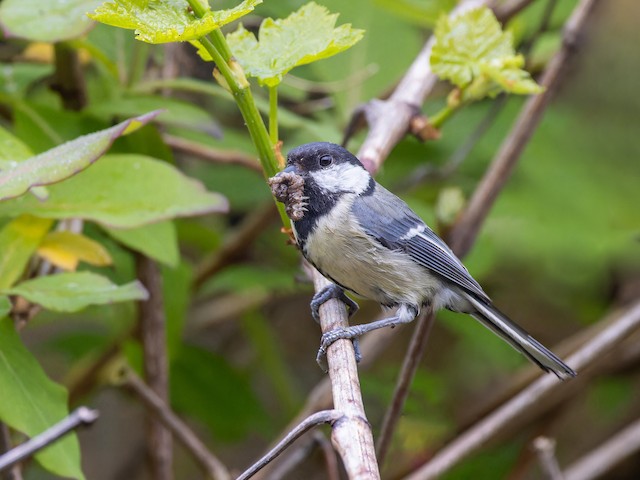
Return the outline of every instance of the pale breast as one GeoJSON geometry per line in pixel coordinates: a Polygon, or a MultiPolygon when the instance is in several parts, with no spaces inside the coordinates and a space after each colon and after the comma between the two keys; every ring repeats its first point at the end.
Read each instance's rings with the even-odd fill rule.
{"type": "Polygon", "coordinates": [[[351,203],[342,201],[331,212],[319,219],[312,235],[308,237],[304,247],[304,254],[323,274],[344,287],[363,297],[371,299],[385,305],[404,303],[420,306],[429,301],[442,289],[442,282],[426,269],[412,261],[410,257],[400,251],[391,251],[363,232],[350,222],[346,221],[351,203]]]}

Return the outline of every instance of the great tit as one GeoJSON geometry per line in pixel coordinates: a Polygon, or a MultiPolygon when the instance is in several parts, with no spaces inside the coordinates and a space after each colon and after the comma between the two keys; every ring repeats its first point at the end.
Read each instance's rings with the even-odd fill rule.
{"type": "Polygon", "coordinates": [[[405,202],[376,182],[355,156],[339,145],[322,142],[301,145],[288,153],[286,168],[270,180],[276,198],[285,203],[296,242],[303,255],[324,276],[335,284],[317,293],[311,303],[312,312],[317,319],[318,307],[330,298],[342,298],[353,313],[358,305],[344,294],[344,290],[375,301],[386,307],[397,307],[396,314],[389,318],[328,332],[323,337],[320,351],[324,353],[329,345],[340,338],[354,339],[369,331],[411,322],[423,307],[429,306],[435,310],[442,308],[469,314],[498,335],[546,372],[552,372],[561,379],[573,378],[577,373],[495,307],[489,297],[447,245],[417,215],[405,202]]]}

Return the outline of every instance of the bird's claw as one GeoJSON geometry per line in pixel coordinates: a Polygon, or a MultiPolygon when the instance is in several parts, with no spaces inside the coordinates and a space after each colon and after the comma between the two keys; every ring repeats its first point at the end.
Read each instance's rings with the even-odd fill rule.
{"type": "Polygon", "coordinates": [[[326,359],[328,347],[336,341],[340,339],[351,339],[353,344],[355,359],[358,364],[362,358],[359,342],[359,338],[353,334],[353,332],[348,329],[342,328],[338,328],[325,333],[321,336],[321,344],[317,353],[316,360],[321,369],[326,373],[328,370],[327,360],[326,359]]]}
{"type": "Polygon", "coordinates": [[[332,283],[314,295],[310,303],[312,316],[317,323],[319,323],[319,308],[327,301],[334,298],[341,300],[346,305],[348,317],[351,318],[356,313],[359,308],[358,304],[351,299],[345,294],[343,289],[332,283]]]}

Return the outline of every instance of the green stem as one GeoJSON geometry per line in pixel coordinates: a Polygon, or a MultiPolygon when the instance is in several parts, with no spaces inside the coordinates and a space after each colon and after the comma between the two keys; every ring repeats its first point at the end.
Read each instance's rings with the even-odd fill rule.
{"type": "Polygon", "coordinates": [[[447,105],[438,112],[433,115],[429,116],[429,121],[433,127],[439,129],[457,110],[461,104],[457,105],[459,106],[454,107],[447,105]]]}
{"type": "Polygon", "coordinates": [[[277,144],[279,139],[278,130],[278,120],[277,116],[278,110],[278,97],[277,86],[269,86],[269,132],[272,144],[275,145],[277,144]]]}
{"type": "MultiPolygon", "coordinates": [[[[231,51],[222,32],[218,28],[209,35],[198,39],[211,56],[227,84],[242,115],[252,140],[257,150],[264,173],[267,178],[275,175],[279,170],[273,146],[264,122],[257,108],[249,85],[239,64],[232,58],[231,51]]],[[[197,0],[188,0],[195,15],[200,17],[207,12],[197,0]]],[[[288,227],[290,223],[281,203],[277,203],[278,209],[284,225],[288,227]]]]}

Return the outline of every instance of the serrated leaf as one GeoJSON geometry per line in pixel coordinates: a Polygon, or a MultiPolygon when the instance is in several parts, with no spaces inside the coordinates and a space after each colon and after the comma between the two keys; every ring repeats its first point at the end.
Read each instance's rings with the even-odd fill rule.
{"type": "Polygon", "coordinates": [[[206,12],[201,18],[197,18],[191,11],[187,2],[183,0],[116,0],[105,3],[96,9],[95,13],[88,15],[95,20],[110,25],[122,28],[135,30],[136,39],[149,43],[162,43],[195,40],[251,12],[263,0],[245,0],[235,7],[227,10],[211,11],[208,2],[201,2],[202,6],[206,8],[206,12]]]}
{"type": "Polygon", "coordinates": [[[522,56],[516,55],[510,31],[504,32],[491,10],[486,7],[480,7],[460,14],[452,18],[445,15],[438,22],[435,32],[436,41],[433,47],[430,61],[432,69],[440,78],[449,80],[461,89],[467,89],[464,99],[472,99],[476,100],[488,95],[494,95],[501,90],[512,93],[523,94],[539,93],[542,89],[531,78],[529,73],[521,69],[524,63],[522,56]]]}
{"type": "MultiPolygon", "coordinates": [[[[275,20],[268,18],[263,21],[260,27],[258,41],[254,35],[241,26],[234,32],[227,36],[227,41],[235,57],[247,75],[255,77],[264,85],[275,86],[279,84],[286,73],[295,67],[330,57],[351,47],[362,38],[364,30],[352,29],[350,23],[335,27],[338,14],[332,14],[324,7],[311,1],[284,19],[275,20]]],[[[212,60],[200,47],[199,52],[205,60],[212,60]]]]}
{"type": "Polygon", "coordinates": [[[91,272],[70,272],[39,277],[21,283],[9,289],[4,289],[3,293],[22,296],[29,301],[40,305],[48,309],[61,312],[76,312],[90,305],[100,305],[133,300],[146,300],[149,296],[144,287],[137,281],[120,286],[114,284],[107,278],[91,272]]]}
{"type": "Polygon", "coordinates": [[[0,216],[30,213],[41,217],[58,219],[77,218],[94,221],[113,228],[132,228],[178,217],[225,212],[228,207],[226,199],[220,195],[206,191],[200,182],[189,178],[170,164],[145,156],[132,154],[105,156],[101,161],[77,175],[49,188],[50,194],[46,201],[39,201],[30,196],[24,196],[0,203],[0,216]]]}
{"type": "Polygon", "coordinates": [[[73,176],[87,167],[100,158],[117,138],[136,130],[151,120],[160,112],[156,111],[124,121],[113,127],[80,137],[25,160],[14,164],[0,172],[0,201],[20,196],[35,186],[52,184],[73,176]]]}
{"type": "Polygon", "coordinates": [[[173,222],[169,221],[165,221],[130,229],[118,229],[103,227],[110,235],[121,243],[151,258],[171,267],[175,267],[179,261],[179,252],[176,231],[173,222]]]}
{"type": "MultiPolygon", "coordinates": [[[[10,318],[0,319],[0,390],[2,394],[0,405],[0,419],[12,428],[22,432],[31,437],[41,433],[68,415],[67,404],[67,393],[65,389],[49,379],[37,361],[23,345],[10,318]]],[[[58,476],[84,479],[80,463],[80,450],[75,433],[71,433],[35,455],[35,459],[45,468],[58,476]]]]}
{"type": "Polygon", "coordinates": [[[68,231],[50,232],[43,240],[37,251],[40,256],[46,259],[54,265],[63,269],[72,271],[76,269],[79,262],[82,261],[95,266],[104,266],[112,264],[112,260],[107,250],[99,243],[83,235],[68,231]]]}
{"type": "Polygon", "coordinates": [[[100,4],[102,0],[4,0],[0,6],[0,23],[5,37],[19,37],[34,41],[55,42],[72,39],[81,36],[89,30],[93,23],[86,15],[100,4]]]}
{"type": "Polygon", "coordinates": [[[0,288],[5,288],[9,287],[19,279],[23,273],[31,257],[35,252],[38,246],[53,224],[52,220],[38,218],[28,215],[22,215],[4,226],[0,233],[0,288]]]}

